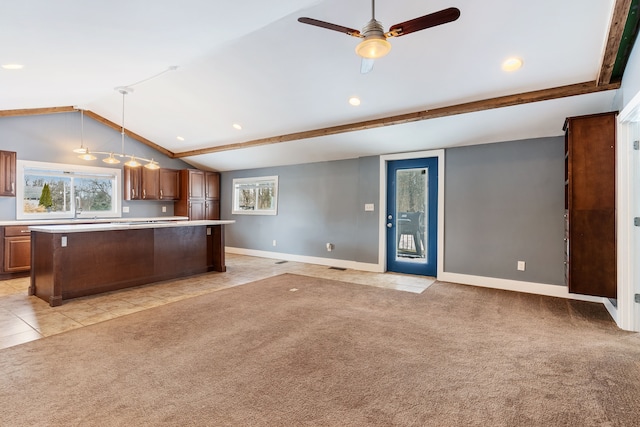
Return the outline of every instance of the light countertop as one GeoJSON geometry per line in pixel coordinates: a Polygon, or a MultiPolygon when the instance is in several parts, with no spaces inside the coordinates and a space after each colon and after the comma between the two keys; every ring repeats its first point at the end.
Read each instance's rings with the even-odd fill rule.
{"type": "Polygon", "coordinates": [[[34,225],[55,225],[78,224],[100,224],[109,223],[132,222],[144,222],[167,221],[187,221],[189,218],[185,216],[162,216],[160,217],[140,217],[133,218],[125,217],[103,218],[81,218],[71,219],[29,220],[12,220],[0,221],[0,226],[16,226],[25,225],[29,226],[34,225]]]}
{"type": "Polygon", "coordinates": [[[128,221],[122,221],[106,223],[76,224],[46,225],[33,225],[28,227],[31,231],[60,234],[83,232],[112,231],[117,230],[156,228],[186,227],[191,226],[222,225],[231,224],[235,223],[235,220],[207,220],[189,221],[181,220],[177,221],[171,220],[160,220],[156,219],[151,222],[148,218],[140,220],[129,219],[128,221]]]}

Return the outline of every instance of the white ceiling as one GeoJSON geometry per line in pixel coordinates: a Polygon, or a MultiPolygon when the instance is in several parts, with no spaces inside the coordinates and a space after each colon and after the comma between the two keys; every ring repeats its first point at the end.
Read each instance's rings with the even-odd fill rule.
{"type": "MultiPolygon", "coordinates": [[[[305,16],[359,29],[370,19],[370,0],[256,0],[234,1],[208,0],[121,0],[99,1],[73,0],[32,0],[19,2],[4,2],[0,7],[0,64],[21,63],[26,67],[18,71],[0,70],[0,110],[68,106],[88,109],[116,123],[122,123],[122,96],[113,88],[133,85],[134,92],[126,96],[125,125],[130,130],[175,153],[328,127],[500,96],[595,80],[599,71],[614,0],[591,1],[587,8],[582,0],[549,0],[527,1],[499,0],[377,0],[376,17],[384,27],[453,6],[462,10],[458,21],[390,40],[393,48],[389,55],[377,61],[371,74],[359,74],[360,62],[354,51],[358,40],[343,34],[299,23],[296,18],[305,16]],[[508,75],[499,68],[502,61],[513,54],[524,59],[524,68],[508,75]],[[363,101],[359,107],[351,107],[346,101],[355,94],[363,101]],[[243,124],[241,132],[231,127],[235,122],[243,124]],[[178,66],[177,70],[163,72],[171,66],[178,66]]],[[[196,166],[218,170],[229,170],[350,158],[368,155],[560,135],[564,117],[611,110],[615,91],[605,92],[355,132],[185,158],[196,166]]]]}

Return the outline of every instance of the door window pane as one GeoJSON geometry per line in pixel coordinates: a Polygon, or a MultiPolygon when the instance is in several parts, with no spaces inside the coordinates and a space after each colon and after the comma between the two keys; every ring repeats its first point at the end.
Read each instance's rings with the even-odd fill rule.
{"type": "Polygon", "coordinates": [[[427,196],[428,182],[427,168],[417,168],[415,169],[402,169],[396,171],[396,259],[405,261],[426,262],[427,256],[427,232],[428,228],[426,212],[428,212],[428,200],[427,196]]]}

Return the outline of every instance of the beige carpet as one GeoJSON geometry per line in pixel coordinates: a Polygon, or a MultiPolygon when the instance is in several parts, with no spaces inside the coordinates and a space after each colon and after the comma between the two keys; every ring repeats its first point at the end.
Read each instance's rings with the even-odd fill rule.
{"type": "Polygon", "coordinates": [[[287,274],[137,313],[0,351],[0,426],[507,426],[640,426],[640,336],[618,330],[601,305],[437,282],[422,294],[416,294],[287,274]]]}

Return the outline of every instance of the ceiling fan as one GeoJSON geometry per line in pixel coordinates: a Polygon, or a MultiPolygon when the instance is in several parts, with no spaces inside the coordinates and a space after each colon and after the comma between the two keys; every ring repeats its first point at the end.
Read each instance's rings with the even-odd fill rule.
{"type": "Polygon", "coordinates": [[[362,57],[361,73],[368,73],[373,67],[373,61],[386,55],[391,49],[391,45],[387,40],[388,38],[401,36],[454,21],[458,19],[460,15],[460,10],[454,7],[448,8],[391,26],[388,32],[384,31],[381,23],[375,19],[375,0],[372,0],[372,18],[363,28],[362,32],[354,29],[306,17],[297,18],[299,22],[344,33],[351,36],[363,39],[356,47],[356,53],[362,57]]]}

